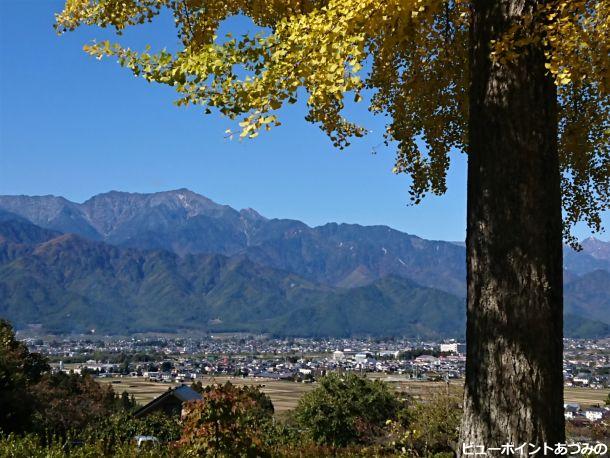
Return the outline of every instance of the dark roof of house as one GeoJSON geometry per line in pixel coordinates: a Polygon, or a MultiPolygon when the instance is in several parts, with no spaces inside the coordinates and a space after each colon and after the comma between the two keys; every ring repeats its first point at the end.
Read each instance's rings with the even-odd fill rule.
{"type": "Polygon", "coordinates": [[[183,384],[177,387],[172,388],[167,391],[139,409],[132,415],[137,418],[155,410],[172,397],[181,402],[185,402],[195,400],[201,400],[202,396],[196,391],[186,385],[183,384]]]}
{"type": "Polygon", "coordinates": [[[183,384],[178,387],[174,388],[173,395],[179,399],[184,402],[194,400],[201,400],[202,398],[201,394],[186,385],[183,384]]]}

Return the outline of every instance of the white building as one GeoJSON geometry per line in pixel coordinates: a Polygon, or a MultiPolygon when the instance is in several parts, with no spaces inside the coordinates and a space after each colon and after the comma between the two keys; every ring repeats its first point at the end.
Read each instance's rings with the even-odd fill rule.
{"type": "Polygon", "coordinates": [[[417,357],[416,357],[413,363],[415,365],[439,365],[441,361],[437,358],[431,355],[422,355],[417,357]]]}
{"type": "Polygon", "coordinates": [[[343,361],[345,358],[345,353],[342,351],[337,350],[333,352],[333,360],[338,361],[343,361]]]}
{"type": "Polygon", "coordinates": [[[585,373],[578,373],[573,379],[573,384],[579,384],[584,386],[588,386],[590,382],[590,375],[585,373]]]}
{"type": "Polygon", "coordinates": [[[379,356],[384,357],[391,357],[397,359],[399,356],[400,352],[398,351],[392,351],[387,350],[379,352],[379,356]]]}
{"type": "Polygon", "coordinates": [[[452,342],[448,343],[441,343],[440,346],[440,351],[441,353],[445,353],[464,354],[466,349],[464,344],[455,342],[452,342]]]}
{"type": "Polygon", "coordinates": [[[365,353],[357,353],[354,357],[355,362],[358,363],[363,363],[367,362],[369,358],[369,354],[365,353]]]}
{"type": "Polygon", "coordinates": [[[604,409],[598,408],[590,408],[584,411],[584,413],[586,418],[591,421],[598,421],[602,419],[604,417],[605,413],[604,409]]]}

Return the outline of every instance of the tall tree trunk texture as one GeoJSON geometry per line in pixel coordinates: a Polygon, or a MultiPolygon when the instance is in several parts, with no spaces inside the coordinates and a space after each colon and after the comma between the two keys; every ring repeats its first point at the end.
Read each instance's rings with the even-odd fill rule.
{"type": "MultiPolygon", "coordinates": [[[[500,447],[504,444],[527,445],[517,456],[526,455],[534,450],[527,444],[552,445],[565,440],[563,402],[562,354],[563,347],[562,226],[560,178],[557,142],[557,105],[555,84],[545,72],[543,50],[534,48],[512,65],[503,66],[492,64],[489,57],[491,40],[498,39],[506,29],[533,8],[535,2],[526,0],[474,0],[470,42],[470,70],[471,74],[469,128],[467,235],[467,346],[466,385],[460,445],[460,454],[464,456],[462,445],[500,447]]],[[[499,452],[492,452],[488,455],[499,456],[499,452]]]]}

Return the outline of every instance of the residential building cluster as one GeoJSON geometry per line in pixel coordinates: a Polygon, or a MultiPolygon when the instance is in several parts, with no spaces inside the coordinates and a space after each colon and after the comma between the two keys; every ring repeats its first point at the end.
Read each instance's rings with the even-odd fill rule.
{"type": "Polygon", "coordinates": [[[586,340],[566,339],[564,342],[564,380],[566,386],[576,386],[585,387],[593,389],[602,389],[610,387],[610,339],[598,340],[586,340]]]}
{"type": "Polygon", "coordinates": [[[100,376],[110,376],[117,374],[141,376],[160,381],[177,382],[212,375],[228,375],[304,381],[310,381],[329,371],[349,371],[374,372],[403,375],[408,378],[424,380],[437,380],[461,378],[465,368],[464,344],[451,341],[440,342],[400,339],[383,340],[365,339],[307,339],[303,338],[275,339],[262,336],[245,336],[240,334],[228,336],[208,336],[200,338],[167,338],[151,337],[115,338],[109,337],[92,340],[90,336],[79,338],[53,339],[29,338],[25,339],[30,349],[44,354],[51,358],[57,370],[81,372],[85,370],[100,376]]]}

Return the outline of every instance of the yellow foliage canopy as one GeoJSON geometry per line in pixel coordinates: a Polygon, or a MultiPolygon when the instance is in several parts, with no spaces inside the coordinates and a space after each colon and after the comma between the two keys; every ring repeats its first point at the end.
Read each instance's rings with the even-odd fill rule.
{"type": "MultiPolygon", "coordinates": [[[[370,112],[388,115],[386,141],[398,144],[394,172],[410,174],[412,200],[417,203],[427,192],[442,194],[446,189],[445,179],[451,149],[467,151],[468,75],[468,38],[471,4],[464,0],[67,0],[64,11],[56,16],[56,28],[61,33],[84,24],[115,28],[119,33],[126,27],[151,21],[165,9],[172,13],[183,47],[177,53],[137,51],[107,42],[85,46],[85,50],[96,57],[116,56],[121,64],[147,80],[172,85],[180,96],[177,105],[197,104],[240,121],[240,137],[256,137],[260,131],[280,124],[275,112],[286,103],[294,103],[304,89],[307,96],[307,120],[318,124],[338,148],[349,145],[350,138],[364,135],[367,130],[342,116],[346,96],[360,102],[364,90],[371,94],[370,112]],[[261,29],[261,34],[218,38],[216,33],[223,20],[235,15],[249,16],[261,29]]],[[[557,83],[560,111],[559,140],[563,181],[563,198],[567,227],[584,220],[594,229],[600,229],[600,212],[608,208],[610,189],[610,0],[556,0],[545,2],[528,16],[522,17],[493,41],[491,56],[498,65],[508,65],[533,45],[545,49],[548,70],[557,83]]]]}

